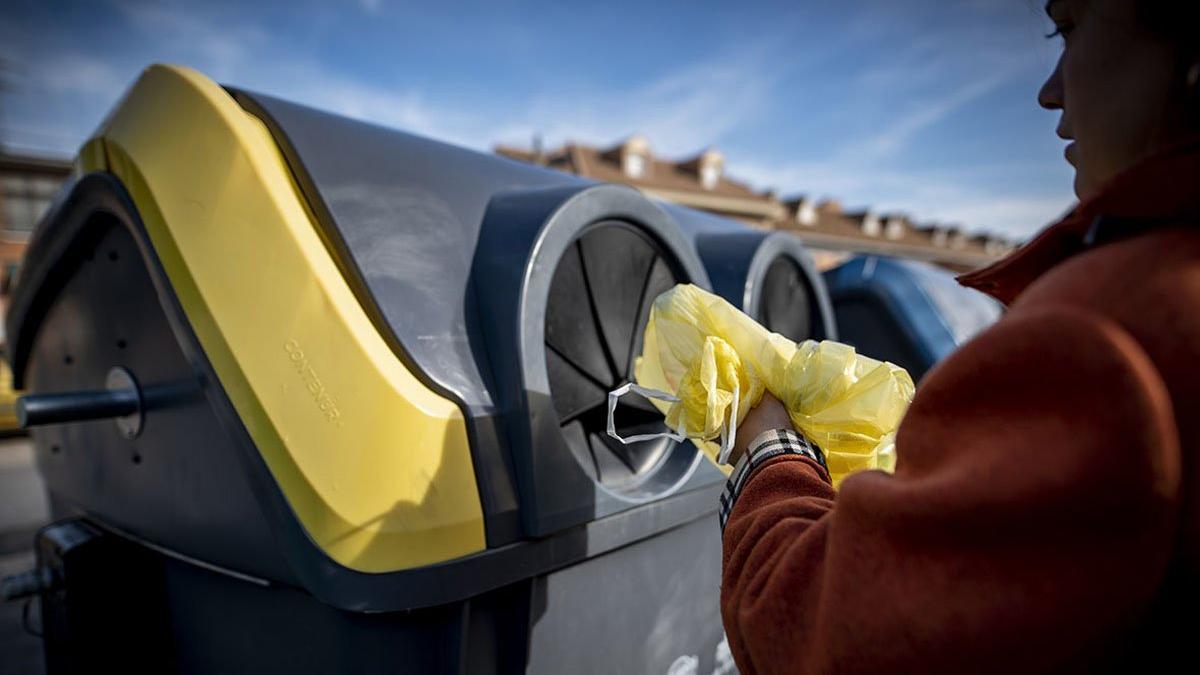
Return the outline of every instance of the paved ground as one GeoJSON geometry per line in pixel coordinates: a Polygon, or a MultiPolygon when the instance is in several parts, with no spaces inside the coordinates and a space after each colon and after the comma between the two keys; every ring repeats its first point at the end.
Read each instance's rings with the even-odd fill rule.
{"type": "Polygon", "coordinates": [[[0,439],[0,538],[0,546],[7,544],[4,540],[15,533],[38,527],[46,521],[48,511],[43,486],[35,468],[32,444],[27,437],[0,439]]]}
{"type": "MultiPolygon", "coordinates": [[[[43,487],[34,465],[32,445],[27,438],[0,439],[0,577],[30,569],[35,561],[31,548],[33,534],[49,517],[43,487]]],[[[22,625],[22,604],[0,603],[0,675],[31,675],[44,672],[41,641],[25,631],[22,625]]],[[[37,609],[34,603],[32,620],[36,629],[38,622],[37,609]]]]}

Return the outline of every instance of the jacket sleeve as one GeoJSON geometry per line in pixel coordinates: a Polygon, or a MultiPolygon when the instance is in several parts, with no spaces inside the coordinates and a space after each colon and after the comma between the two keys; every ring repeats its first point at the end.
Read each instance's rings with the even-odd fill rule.
{"type": "Polygon", "coordinates": [[[985,673],[1054,671],[1106,660],[1124,645],[1122,635],[1146,613],[1168,566],[1179,507],[1180,451],[1170,400],[1163,381],[1139,345],[1115,323],[1076,308],[1015,310],[931,372],[917,394],[897,435],[897,473],[866,472],[846,478],[835,498],[813,461],[792,456],[766,461],[747,477],[724,530],[722,614],[731,649],[742,673],[985,673]]]}

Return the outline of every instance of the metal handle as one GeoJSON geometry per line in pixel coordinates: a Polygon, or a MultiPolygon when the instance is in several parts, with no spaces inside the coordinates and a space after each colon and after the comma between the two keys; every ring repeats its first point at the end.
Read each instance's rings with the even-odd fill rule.
{"type": "Polygon", "coordinates": [[[47,425],[126,416],[137,412],[139,407],[139,396],[136,389],[124,389],[43,394],[33,394],[19,397],[15,407],[19,424],[24,428],[47,425]]]}
{"type": "Polygon", "coordinates": [[[0,583],[0,600],[8,602],[24,599],[42,592],[52,590],[56,585],[56,577],[49,568],[39,567],[34,569],[5,577],[0,583]]]}
{"type": "Polygon", "coordinates": [[[131,439],[141,431],[142,395],[134,378],[126,369],[118,367],[110,371],[107,378],[108,390],[99,390],[26,395],[16,399],[15,410],[18,422],[22,428],[103,419],[115,419],[122,432],[131,439]]]}

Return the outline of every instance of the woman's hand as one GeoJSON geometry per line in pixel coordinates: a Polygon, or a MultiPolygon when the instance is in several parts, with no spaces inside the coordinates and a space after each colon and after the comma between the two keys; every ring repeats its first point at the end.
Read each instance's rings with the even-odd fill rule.
{"type": "Polygon", "coordinates": [[[750,443],[763,432],[775,429],[785,429],[794,430],[793,426],[787,411],[781,402],[768,392],[764,392],[760,402],[747,415],[737,429],[737,435],[729,459],[730,464],[735,465],[746,451],[750,443]]]}

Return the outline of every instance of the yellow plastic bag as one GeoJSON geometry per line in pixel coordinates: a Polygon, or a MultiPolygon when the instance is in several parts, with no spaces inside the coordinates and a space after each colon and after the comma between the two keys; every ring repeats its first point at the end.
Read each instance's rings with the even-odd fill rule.
{"type": "MultiPolygon", "coordinates": [[[[856,354],[852,347],[831,341],[796,343],[769,331],[724,300],[693,285],[679,285],[655,299],[645,332],[643,350],[635,365],[636,391],[647,396],[665,415],[673,436],[691,438],[710,459],[727,472],[726,459],[735,439],[737,426],[767,389],[785,405],[795,427],[824,450],[835,487],[845,476],[862,469],[895,469],[894,433],[913,395],[915,386],[905,369],[856,354]]],[[[628,386],[610,396],[610,412],[617,398],[627,392],[628,386]]]]}

